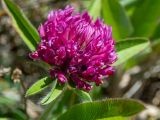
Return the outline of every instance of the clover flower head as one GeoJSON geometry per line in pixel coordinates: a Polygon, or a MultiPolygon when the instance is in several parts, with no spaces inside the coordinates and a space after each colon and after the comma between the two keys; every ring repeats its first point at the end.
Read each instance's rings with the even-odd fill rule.
{"type": "Polygon", "coordinates": [[[115,50],[115,43],[112,37],[112,27],[105,25],[99,18],[94,22],[86,11],[81,14],[74,12],[73,7],[67,6],[64,10],[51,11],[49,14],[47,19],[44,24],[40,25],[39,29],[38,29],[40,37],[41,37],[41,41],[38,46],[36,51],[30,54],[31,59],[39,59],[51,65],[53,69],[50,69],[50,76],[58,79],[59,83],[63,84],[67,82],[73,82],[77,88],[87,91],[91,90],[92,86],[91,83],[98,85],[102,84],[103,82],[102,78],[110,76],[114,73],[114,69],[111,65],[117,60],[117,56],[115,50]]]}

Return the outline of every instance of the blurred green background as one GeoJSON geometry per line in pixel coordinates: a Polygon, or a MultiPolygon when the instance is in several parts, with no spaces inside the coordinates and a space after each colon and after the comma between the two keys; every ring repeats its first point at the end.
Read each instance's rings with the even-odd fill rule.
{"type": "MultiPolygon", "coordinates": [[[[100,100],[106,98],[118,97],[127,98],[134,98],[142,101],[147,105],[147,109],[132,119],[137,120],[160,120],[160,47],[160,0],[13,0],[23,11],[28,18],[36,28],[44,21],[49,11],[52,10],[62,8],[69,4],[73,6],[78,11],[88,10],[93,17],[93,19],[100,17],[108,25],[112,26],[113,32],[113,38],[117,41],[134,37],[141,37],[148,38],[151,46],[139,54],[133,57],[126,62],[116,67],[116,73],[110,80],[106,80],[102,86],[96,88],[90,92],[91,95],[94,100],[100,100]]],[[[24,92],[30,85],[43,76],[48,74],[46,69],[40,64],[29,59],[28,54],[29,50],[12,26],[11,20],[3,9],[1,4],[0,7],[0,120],[11,119],[19,120],[32,119],[37,119],[45,109],[45,106],[39,105],[39,97],[47,92],[47,90],[26,100],[23,100],[24,92]],[[25,110],[25,102],[27,106],[25,110]]],[[[48,119],[50,119],[60,114],[74,104],[80,102],[79,98],[73,92],[68,90],[57,102],[56,106],[54,106],[52,114],[48,119]]]]}

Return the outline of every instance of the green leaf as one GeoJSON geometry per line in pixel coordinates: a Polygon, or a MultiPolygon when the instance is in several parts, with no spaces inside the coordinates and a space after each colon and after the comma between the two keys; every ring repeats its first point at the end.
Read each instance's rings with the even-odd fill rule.
{"type": "Polygon", "coordinates": [[[12,18],[12,24],[15,28],[16,30],[24,41],[29,48],[29,49],[33,51],[37,45],[37,43],[40,39],[37,31],[32,25],[29,21],[25,16],[23,13],[16,4],[9,0],[2,0],[3,7],[11,18],[12,18]]]}
{"type": "Polygon", "coordinates": [[[0,118],[0,120],[9,120],[9,118],[0,118]]]}
{"type": "Polygon", "coordinates": [[[125,7],[130,5],[136,2],[138,0],[120,0],[120,4],[121,2],[122,6],[126,6],[125,7]]]}
{"type": "Polygon", "coordinates": [[[113,31],[113,35],[114,39],[118,40],[119,39],[125,38],[131,34],[133,30],[131,23],[125,12],[124,8],[120,5],[119,1],[115,0],[102,0],[102,13],[105,23],[109,24],[108,25],[112,26],[113,31]]]}
{"type": "Polygon", "coordinates": [[[15,117],[15,120],[27,120],[27,118],[26,114],[22,112],[23,111],[16,109],[12,109],[14,110],[10,110],[13,112],[9,114],[13,114],[11,115],[14,119],[15,117]]]}
{"type": "Polygon", "coordinates": [[[159,12],[160,14],[160,0],[139,0],[137,4],[136,8],[131,18],[132,18],[132,20],[133,26],[135,30],[133,34],[134,36],[143,37],[150,37],[153,33],[159,21],[160,16],[159,12]]]}
{"type": "Polygon", "coordinates": [[[89,5],[89,10],[88,10],[90,15],[92,16],[94,20],[98,18],[96,17],[100,17],[101,15],[101,0],[93,0],[90,6],[89,5]]]}
{"type": "Polygon", "coordinates": [[[52,102],[46,106],[46,108],[42,114],[41,114],[39,119],[37,120],[57,120],[56,118],[61,114],[62,114],[62,112],[70,106],[71,94],[72,96],[73,91],[68,89],[63,90],[63,93],[56,99],[52,102]],[[55,118],[51,119],[51,116],[55,116],[53,117],[55,118]],[[51,112],[51,115],[50,114],[51,112]]]}
{"type": "Polygon", "coordinates": [[[128,117],[133,115],[145,109],[144,105],[137,101],[129,99],[106,99],[108,100],[100,101],[89,102],[78,104],[74,106],[69,109],[64,113],[58,117],[58,120],[93,120],[105,118],[116,117],[128,117]]]}
{"type": "Polygon", "coordinates": [[[11,106],[12,105],[16,104],[16,101],[10,99],[3,96],[0,96],[0,104],[3,104],[11,106]]]}
{"type": "Polygon", "coordinates": [[[41,91],[47,87],[48,87],[51,82],[52,82],[54,81],[49,78],[49,77],[45,77],[39,80],[30,87],[27,91],[25,97],[26,95],[26,97],[37,93],[41,91]]]}
{"type": "Polygon", "coordinates": [[[58,97],[62,92],[62,87],[57,85],[56,87],[57,80],[53,85],[53,86],[50,92],[41,100],[41,104],[44,105],[49,104],[50,103],[58,97]]]}
{"type": "Polygon", "coordinates": [[[111,118],[98,119],[96,120],[132,120],[126,117],[109,117],[111,118]]]}
{"type": "Polygon", "coordinates": [[[151,39],[153,42],[157,39],[160,39],[160,33],[159,35],[160,27],[160,22],[159,24],[156,28],[153,35],[152,35],[151,39]]]}
{"type": "Polygon", "coordinates": [[[91,102],[92,100],[89,94],[89,93],[86,92],[81,90],[75,89],[72,90],[81,98],[83,102],[91,102]]]}
{"type": "MultiPolygon", "coordinates": [[[[41,101],[42,104],[46,102],[49,98],[51,93],[48,93],[50,94],[46,94],[48,95],[44,97],[41,101]]],[[[52,92],[55,88],[57,84],[57,79],[55,80],[54,81],[52,85],[52,90],[51,90],[52,92]]]]}
{"type": "Polygon", "coordinates": [[[74,98],[73,91],[72,89],[67,89],[62,93],[64,94],[60,95],[61,96],[57,98],[54,102],[55,104],[53,106],[52,112],[52,116],[54,116],[54,119],[57,120],[56,118],[63,113],[63,111],[71,106],[73,105],[71,104],[74,104],[76,99],[74,98]]]}
{"type": "Polygon", "coordinates": [[[132,57],[136,55],[148,47],[149,47],[149,40],[148,40],[144,38],[130,38],[123,40],[116,43],[116,47],[118,58],[117,62],[113,64],[116,66],[122,64],[124,62],[125,62],[132,57]]]}

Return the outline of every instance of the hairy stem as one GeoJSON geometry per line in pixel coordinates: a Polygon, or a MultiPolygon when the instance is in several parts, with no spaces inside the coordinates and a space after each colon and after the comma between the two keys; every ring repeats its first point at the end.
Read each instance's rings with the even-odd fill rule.
{"type": "Polygon", "coordinates": [[[20,83],[22,87],[23,91],[23,95],[22,96],[24,104],[24,108],[27,118],[27,120],[29,119],[29,116],[27,112],[27,98],[25,96],[26,88],[24,84],[23,80],[20,79],[20,83]]]}
{"type": "Polygon", "coordinates": [[[43,113],[40,117],[39,120],[44,120],[48,118],[50,113],[52,112],[54,106],[56,101],[54,101],[50,103],[47,107],[43,113]]]}
{"type": "Polygon", "coordinates": [[[47,106],[47,107],[40,117],[39,120],[47,120],[47,119],[52,111],[53,111],[55,105],[58,101],[60,98],[61,100],[61,98],[64,94],[65,92],[68,88],[68,84],[66,84],[63,89],[63,92],[59,95],[61,96],[59,96],[47,106]]]}

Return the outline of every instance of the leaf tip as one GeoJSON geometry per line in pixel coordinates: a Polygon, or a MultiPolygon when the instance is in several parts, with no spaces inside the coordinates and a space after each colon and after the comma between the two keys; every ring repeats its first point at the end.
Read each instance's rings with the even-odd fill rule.
{"type": "Polygon", "coordinates": [[[26,97],[30,96],[28,90],[27,90],[24,97],[26,98],[26,97]]]}

